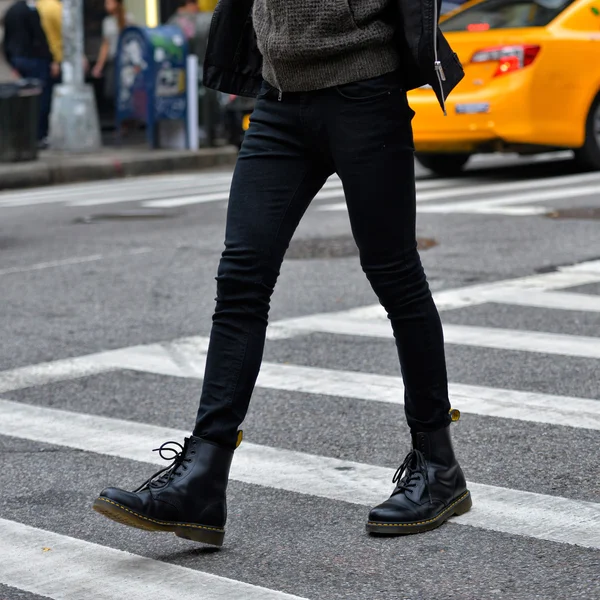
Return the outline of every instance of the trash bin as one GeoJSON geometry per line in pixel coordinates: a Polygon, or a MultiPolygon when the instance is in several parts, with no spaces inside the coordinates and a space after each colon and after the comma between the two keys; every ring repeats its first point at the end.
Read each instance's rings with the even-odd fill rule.
{"type": "Polygon", "coordinates": [[[35,160],[38,152],[37,135],[38,127],[40,95],[42,91],[40,83],[36,80],[21,80],[16,82],[0,84],[0,162],[11,162],[35,160]]]}

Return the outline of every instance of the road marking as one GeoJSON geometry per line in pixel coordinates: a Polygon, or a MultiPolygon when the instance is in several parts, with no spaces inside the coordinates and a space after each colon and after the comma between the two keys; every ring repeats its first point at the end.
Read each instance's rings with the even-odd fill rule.
{"type": "Polygon", "coordinates": [[[99,254],[81,257],[76,257],[60,260],[43,262],[25,266],[12,267],[3,269],[0,269],[0,276],[42,270],[59,267],[94,262],[127,256],[143,254],[153,251],[149,248],[139,248],[127,252],[103,255],[99,254]]]}
{"type": "MultiPolygon", "coordinates": [[[[503,197],[494,197],[483,200],[439,204],[420,207],[419,211],[423,213],[437,213],[444,214],[468,212],[479,212],[483,214],[493,213],[500,208],[514,211],[513,206],[517,204],[523,204],[531,202],[538,202],[552,200],[573,198],[590,195],[597,196],[599,192],[599,184],[596,185],[554,190],[542,190],[530,193],[503,197]]],[[[539,207],[539,211],[548,212],[543,207],[539,207]]],[[[525,211],[524,214],[532,214],[525,211]]],[[[518,214],[518,211],[513,213],[518,214]]]]}
{"type": "MultiPolygon", "coordinates": [[[[600,337],[589,337],[521,330],[449,324],[444,324],[444,340],[448,344],[515,351],[522,351],[555,355],[600,359],[600,337]]],[[[345,318],[335,314],[304,317],[295,322],[291,320],[282,325],[282,331],[277,333],[277,339],[285,339],[287,332],[292,332],[296,327],[303,335],[313,332],[352,336],[392,339],[392,330],[390,324],[379,320],[361,320],[345,318]]]]}
{"type": "MultiPolygon", "coordinates": [[[[525,196],[503,196],[480,201],[487,203],[481,206],[489,206],[490,201],[495,205],[529,202],[535,199],[544,200],[549,198],[548,194],[560,194],[554,197],[574,197],[567,195],[579,189],[587,190],[573,195],[598,194],[598,185],[581,188],[572,187],[552,192],[545,192],[543,188],[555,188],[561,186],[570,186],[581,183],[594,182],[600,185],[600,175],[596,173],[582,174],[504,183],[473,185],[435,191],[428,191],[417,195],[417,202],[429,202],[435,200],[444,200],[457,197],[477,195],[482,196],[495,193],[505,193],[521,191],[532,189],[537,191],[532,194],[527,194],[528,199],[519,199],[525,196]]],[[[322,207],[321,210],[345,210],[345,204],[339,203],[322,207]]],[[[427,211],[426,207],[422,207],[418,210],[427,211]]],[[[478,202],[473,198],[474,203],[478,202]]],[[[442,204],[438,206],[446,206],[442,204]]]]}
{"type": "Polygon", "coordinates": [[[521,291],[510,289],[505,290],[499,289],[494,296],[496,300],[492,299],[491,301],[518,306],[586,312],[600,312],[600,296],[576,293],[529,290],[525,294],[521,291]]]}
{"type": "MultiPolygon", "coordinates": [[[[122,370],[130,370],[167,376],[197,379],[203,379],[209,338],[191,337],[168,343],[136,346],[0,372],[0,393],[122,370]]],[[[453,404],[464,413],[587,429],[600,430],[600,400],[595,400],[451,383],[449,389],[453,404]]],[[[258,388],[288,391],[403,405],[404,387],[400,377],[286,364],[264,362],[256,384],[258,388]]]]}
{"type": "Polygon", "coordinates": [[[163,600],[228,600],[240,598],[247,600],[306,600],[299,597],[188,568],[133,554],[0,518],[0,583],[56,600],[108,600],[122,598],[137,600],[159,597],[163,600]]]}
{"type": "MultiPolygon", "coordinates": [[[[257,445],[244,442],[236,453],[231,472],[232,480],[333,500],[368,506],[377,504],[389,496],[394,469],[257,445]]],[[[163,465],[161,458],[152,455],[151,449],[167,439],[180,440],[189,434],[183,431],[134,422],[33,406],[0,400],[0,434],[43,443],[58,445],[120,458],[163,465]]],[[[522,536],[592,548],[600,548],[600,504],[475,483],[468,483],[474,498],[474,510],[461,517],[453,519],[454,523],[522,536]]]]}
{"type": "MultiPolygon", "coordinates": [[[[434,293],[434,300],[439,311],[452,310],[493,302],[503,303],[503,296],[512,291],[521,293],[525,299],[530,292],[548,291],[596,283],[600,283],[600,260],[594,260],[561,267],[558,267],[556,271],[499,281],[443,290],[434,293]]],[[[317,317],[339,316],[351,319],[377,319],[387,321],[386,312],[380,304],[374,304],[338,312],[318,313],[309,316],[284,319],[272,324],[268,332],[269,339],[283,339],[302,334],[302,320],[317,317]],[[292,328],[286,329],[288,323],[292,324],[292,328]]]]}

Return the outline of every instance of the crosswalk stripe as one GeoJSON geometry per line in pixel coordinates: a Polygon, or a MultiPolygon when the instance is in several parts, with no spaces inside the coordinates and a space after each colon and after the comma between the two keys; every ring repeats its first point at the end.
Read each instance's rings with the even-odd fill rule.
{"type": "MultiPolygon", "coordinates": [[[[50,203],[62,203],[68,206],[91,206],[114,203],[144,201],[157,204],[143,204],[148,207],[161,208],[175,207],[214,201],[227,200],[232,173],[227,172],[210,172],[196,175],[158,176],[106,182],[96,182],[94,186],[75,184],[16,192],[0,192],[0,207],[14,207],[50,203]]],[[[587,182],[600,183],[600,176],[596,173],[588,173],[522,181],[487,183],[474,179],[417,179],[418,201],[422,203],[461,197],[470,198],[469,201],[422,206],[422,212],[460,212],[501,213],[509,215],[538,214],[544,211],[543,207],[522,207],[509,205],[553,198],[574,197],[594,192],[595,186],[585,186],[587,182]],[[485,196],[489,194],[506,194],[523,192],[527,190],[536,190],[531,194],[504,196],[479,200],[472,196],[485,196]],[[561,189],[544,192],[544,188],[557,188],[561,189]]],[[[335,199],[344,197],[339,178],[335,175],[327,183],[340,189],[338,194],[322,194],[321,199],[335,199]]],[[[338,202],[320,208],[320,210],[345,210],[345,202],[338,202]]]]}
{"type": "MultiPolygon", "coordinates": [[[[512,329],[507,329],[449,324],[444,324],[444,336],[446,343],[451,344],[483,348],[531,352],[557,355],[600,359],[600,338],[512,329]]],[[[339,335],[391,339],[392,332],[389,323],[377,320],[355,320],[332,314],[325,317],[320,315],[303,318],[297,322],[289,321],[282,325],[282,332],[278,334],[278,339],[284,339],[286,331],[300,330],[303,334],[317,332],[339,335]]]]}
{"type": "MultiPolygon", "coordinates": [[[[229,188],[232,178],[232,171],[222,173],[218,172],[212,173],[189,175],[174,175],[146,177],[94,182],[93,186],[87,184],[71,184],[7,192],[0,192],[0,207],[62,202],[75,198],[83,197],[92,199],[106,197],[112,198],[121,195],[125,201],[134,194],[142,199],[146,196],[156,196],[157,192],[161,194],[182,195],[182,190],[188,190],[192,194],[205,190],[205,188],[218,187],[224,190],[229,188]]],[[[454,187],[460,184],[460,180],[452,179],[417,179],[417,187],[421,189],[448,188],[454,187]]],[[[326,184],[338,185],[340,181],[338,176],[332,176],[326,184]]]]}
{"type": "Polygon", "coordinates": [[[528,290],[526,294],[521,291],[510,289],[503,291],[499,288],[494,300],[492,297],[491,302],[499,302],[519,306],[562,310],[588,312],[600,312],[600,296],[578,293],[541,291],[533,290],[528,290]]]}
{"type": "MultiPolygon", "coordinates": [[[[459,309],[491,302],[502,303],[504,298],[513,293],[520,295],[525,299],[531,294],[537,295],[537,293],[596,283],[600,283],[600,260],[592,260],[561,267],[555,271],[457,288],[441,290],[434,293],[434,297],[437,308],[441,311],[459,309]]],[[[281,320],[271,325],[268,335],[271,340],[283,339],[302,333],[304,320],[316,318],[323,319],[331,316],[356,320],[368,320],[377,319],[387,321],[386,312],[379,303],[342,311],[326,313],[318,313],[305,317],[297,317],[281,320]]]]}
{"type": "MultiPolygon", "coordinates": [[[[511,195],[494,196],[479,200],[474,199],[458,202],[450,202],[435,204],[425,204],[419,207],[419,213],[436,213],[445,214],[469,212],[478,212],[482,214],[493,214],[501,210],[504,214],[523,215],[544,214],[548,210],[543,207],[525,207],[519,208],[514,205],[552,200],[572,198],[598,194],[598,184],[594,185],[546,190],[543,185],[536,185],[540,189],[534,192],[511,195]]],[[[455,190],[426,192],[417,195],[417,203],[427,203],[433,200],[446,199],[457,195],[455,190]]],[[[321,207],[320,210],[327,211],[345,210],[345,203],[338,203],[321,207]]],[[[461,195],[469,195],[474,194],[477,186],[473,186],[469,188],[464,188],[461,195]]],[[[492,189],[491,192],[498,191],[492,189]]]]}
{"type": "MultiPolygon", "coordinates": [[[[478,211],[484,214],[492,212],[499,207],[505,207],[509,209],[518,204],[572,198],[597,194],[599,189],[599,184],[589,186],[575,187],[566,189],[562,188],[555,190],[541,190],[533,192],[515,195],[486,198],[485,200],[457,202],[423,206],[418,209],[423,213],[438,213],[443,214],[478,211]]],[[[541,212],[547,212],[542,207],[541,212]]]]}
{"type": "Polygon", "coordinates": [[[306,600],[299,597],[161,561],[152,559],[4,519],[0,519],[0,583],[56,600],[102,600],[122,598],[137,600],[159,597],[163,600],[229,600],[241,598],[245,600],[306,600]]]}
{"type": "MultiPolygon", "coordinates": [[[[418,202],[425,202],[465,196],[479,195],[479,196],[496,193],[505,193],[522,191],[532,189],[537,191],[527,199],[520,202],[531,201],[534,196],[549,194],[543,188],[556,188],[562,186],[570,186],[581,183],[594,182],[600,185],[600,173],[590,173],[513,182],[504,183],[478,184],[463,186],[454,186],[454,189],[446,189],[434,191],[428,191],[418,194],[418,202]]],[[[484,202],[512,204],[514,199],[520,197],[508,195],[489,199],[484,202]]],[[[346,207],[341,203],[337,205],[331,204],[321,210],[341,210],[346,207]]],[[[586,187],[593,191],[585,193],[596,193],[599,185],[586,187]]],[[[562,194],[570,192],[579,188],[572,187],[562,190],[562,194]]],[[[425,211],[426,207],[422,207],[420,211],[425,211]]],[[[561,193],[561,189],[553,193],[561,193]]]]}
{"type": "MultiPolygon", "coordinates": [[[[243,443],[236,453],[231,473],[231,479],[246,483],[370,507],[388,497],[394,469],[247,443],[243,443]]],[[[156,444],[169,439],[181,440],[188,432],[133,422],[0,400],[0,434],[45,443],[137,461],[159,464],[163,462],[150,451],[156,444]]],[[[493,531],[592,548],[600,548],[600,504],[476,483],[468,483],[474,498],[474,509],[452,522],[493,531]]]]}
{"type": "MultiPolygon", "coordinates": [[[[125,369],[167,376],[199,379],[203,378],[208,338],[192,336],[169,343],[136,346],[0,372],[0,394],[33,386],[74,379],[125,369]]],[[[450,383],[449,390],[453,405],[464,413],[587,429],[600,430],[600,401],[589,399],[560,396],[498,388],[450,383]]],[[[278,363],[263,362],[257,383],[259,388],[321,395],[403,405],[404,386],[400,377],[278,363]]]]}

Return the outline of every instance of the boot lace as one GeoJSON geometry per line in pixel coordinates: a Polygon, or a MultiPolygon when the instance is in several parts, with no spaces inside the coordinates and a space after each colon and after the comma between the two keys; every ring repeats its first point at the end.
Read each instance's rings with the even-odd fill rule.
{"type": "Polygon", "coordinates": [[[425,484],[428,488],[429,484],[426,459],[422,452],[414,448],[406,457],[403,462],[397,470],[393,478],[393,483],[397,484],[395,489],[393,495],[410,490],[416,486],[420,475],[424,478],[425,484]]]}
{"type": "Polygon", "coordinates": [[[133,492],[136,493],[141,491],[148,487],[161,487],[170,481],[173,477],[182,475],[182,471],[189,469],[186,463],[192,462],[192,458],[186,457],[188,444],[188,439],[186,439],[183,446],[179,443],[174,441],[170,441],[163,443],[159,448],[151,450],[158,453],[163,460],[172,461],[168,466],[160,470],[153,475],[133,492]]]}

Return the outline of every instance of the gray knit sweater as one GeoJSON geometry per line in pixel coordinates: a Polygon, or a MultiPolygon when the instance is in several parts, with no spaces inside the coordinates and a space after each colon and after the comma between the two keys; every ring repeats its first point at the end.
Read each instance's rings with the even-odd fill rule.
{"type": "Polygon", "coordinates": [[[266,81],[283,92],[310,91],[378,76],[394,70],[399,67],[399,57],[393,42],[394,32],[394,19],[389,17],[389,10],[392,0],[255,0],[253,17],[259,48],[263,56],[263,76],[266,81]]]}

